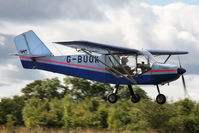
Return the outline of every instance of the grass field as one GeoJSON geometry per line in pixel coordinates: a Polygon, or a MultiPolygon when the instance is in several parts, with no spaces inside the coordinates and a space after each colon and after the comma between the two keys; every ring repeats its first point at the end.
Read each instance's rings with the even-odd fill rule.
{"type": "Polygon", "coordinates": [[[73,129],[69,130],[65,129],[54,129],[40,128],[36,128],[32,129],[24,127],[14,127],[10,128],[4,127],[0,127],[0,133],[157,133],[158,131],[151,130],[143,131],[136,131],[138,132],[134,131],[135,132],[124,130],[126,131],[118,130],[110,130],[94,129],[73,129]]]}

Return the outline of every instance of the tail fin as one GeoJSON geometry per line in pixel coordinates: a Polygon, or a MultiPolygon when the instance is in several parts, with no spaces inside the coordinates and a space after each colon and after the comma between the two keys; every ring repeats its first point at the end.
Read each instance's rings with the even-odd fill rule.
{"type": "Polygon", "coordinates": [[[50,51],[44,44],[37,36],[32,30],[30,30],[15,37],[14,41],[17,49],[18,54],[15,55],[20,56],[20,59],[23,67],[29,69],[36,69],[37,67],[36,59],[34,58],[38,57],[53,56],[53,55],[50,51]]]}
{"type": "Polygon", "coordinates": [[[30,30],[15,37],[15,39],[14,39],[18,54],[18,55],[23,56],[34,57],[51,56],[52,56],[52,53],[50,51],[44,44],[37,36],[32,30],[30,30]]]}

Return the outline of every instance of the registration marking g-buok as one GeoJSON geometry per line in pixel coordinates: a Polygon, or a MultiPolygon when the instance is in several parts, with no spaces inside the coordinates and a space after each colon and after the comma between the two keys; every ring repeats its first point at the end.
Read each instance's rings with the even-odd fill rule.
{"type": "Polygon", "coordinates": [[[100,58],[97,56],[95,56],[95,58],[91,56],[87,55],[79,55],[75,56],[66,56],[66,62],[69,63],[74,62],[74,61],[78,63],[98,63],[100,62],[96,59],[100,58]]]}

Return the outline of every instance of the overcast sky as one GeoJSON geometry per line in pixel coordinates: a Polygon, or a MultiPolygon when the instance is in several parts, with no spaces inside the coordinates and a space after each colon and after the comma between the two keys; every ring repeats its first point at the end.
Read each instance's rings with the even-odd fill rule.
{"type": "MultiPolygon", "coordinates": [[[[199,75],[199,63],[197,59],[199,55],[199,2],[196,0],[128,0],[63,0],[56,1],[42,0],[36,0],[32,1],[26,0],[0,0],[0,98],[20,94],[20,90],[27,84],[37,79],[42,79],[55,77],[63,78],[63,75],[37,70],[27,70],[23,69],[18,58],[9,55],[12,53],[16,53],[16,49],[13,40],[15,36],[29,30],[33,30],[53,52],[58,53],[51,42],[67,40],[86,40],[138,49],[143,49],[182,50],[189,51],[190,54],[185,56],[181,56],[181,61],[183,65],[187,70],[185,76],[188,90],[192,99],[199,101],[199,91],[198,87],[199,75]]],[[[170,101],[184,98],[184,95],[181,78],[169,85],[161,86],[161,92],[167,96],[170,101]]],[[[144,90],[153,98],[155,98],[157,94],[156,86],[143,86],[144,90]]],[[[177,64],[177,57],[173,56],[169,62],[177,64]]],[[[57,46],[58,50],[62,51],[64,47],[57,46]]]]}

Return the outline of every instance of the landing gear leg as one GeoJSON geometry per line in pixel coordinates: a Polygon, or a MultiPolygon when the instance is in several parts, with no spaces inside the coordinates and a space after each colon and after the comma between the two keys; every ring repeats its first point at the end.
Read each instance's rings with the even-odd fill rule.
{"type": "Polygon", "coordinates": [[[119,86],[119,84],[117,84],[114,89],[112,95],[111,93],[108,97],[108,101],[111,103],[116,103],[116,102],[118,98],[117,97],[117,93],[119,86]]]}
{"type": "Polygon", "coordinates": [[[166,102],[166,98],[165,95],[161,94],[159,88],[158,84],[157,86],[157,89],[159,94],[158,94],[156,98],[156,102],[159,104],[164,104],[166,102]]]}
{"type": "Polygon", "coordinates": [[[136,103],[140,101],[140,96],[137,94],[135,94],[131,85],[128,85],[129,90],[131,95],[131,101],[134,103],[136,103]]]}

